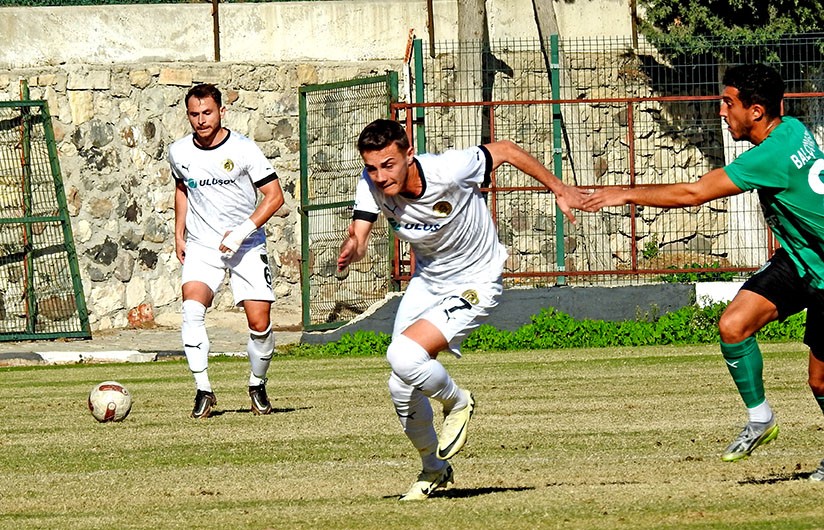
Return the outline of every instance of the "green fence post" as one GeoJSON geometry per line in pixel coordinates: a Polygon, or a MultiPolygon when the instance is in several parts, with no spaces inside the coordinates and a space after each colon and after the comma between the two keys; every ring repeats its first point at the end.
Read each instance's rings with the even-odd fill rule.
{"type": "MultiPolygon", "coordinates": [[[[423,64],[422,39],[413,39],[413,49],[415,62],[414,66],[415,88],[415,103],[425,103],[425,86],[423,74],[423,64]]],[[[417,107],[415,111],[416,135],[416,153],[426,153],[425,112],[424,107],[417,107]]]]}
{"type": "MultiPolygon", "coordinates": [[[[552,103],[553,121],[553,172],[558,178],[563,180],[563,174],[562,156],[563,152],[561,107],[559,103],[552,103]]],[[[552,34],[550,38],[551,62],[551,82],[552,100],[560,100],[560,70],[559,47],[559,38],[557,34],[552,34]]],[[[559,272],[565,272],[565,262],[564,241],[565,237],[564,224],[565,217],[556,203],[555,213],[556,243],[556,267],[559,272]]],[[[560,286],[565,284],[565,276],[557,276],[557,282],[560,286]]]]}

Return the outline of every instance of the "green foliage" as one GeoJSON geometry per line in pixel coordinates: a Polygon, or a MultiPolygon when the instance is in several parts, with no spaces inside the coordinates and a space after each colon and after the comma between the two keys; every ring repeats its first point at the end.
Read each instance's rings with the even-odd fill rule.
{"type": "Polygon", "coordinates": [[[735,43],[764,44],[788,34],[819,32],[824,28],[824,2],[820,0],[695,0],[640,0],[645,11],[640,26],[642,32],[657,48],[666,48],[671,56],[684,58],[709,53],[722,53],[716,44],[726,45],[725,53],[735,53],[735,43]]]}
{"type": "MultiPolygon", "coordinates": [[[[661,315],[658,319],[622,321],[578,320],[553,308],[548,308],[533,316],[530,323],[515,331],[499,330],[488,324],[482,325],[468,336],[461,347],[466,351],[492,351],[616,347],[635,347],[651,345],[676,345],[707,344],[719,342],[718,322],[726,306],[724,302],[703,307],[692,305],[661,315]]],[[[334,357],[339,356],[361,356],[384,355],[391,340],[389,334],[359,331],[354,334],[345,334],[338,341],[319,346],[301,345],[282,352],[289,355],[334,357]]],[[[790,316],[784,323],[774,322],[764,327],[757,337],[764,342],[801,341],[804,335],[805,313],[790,316]]]]}
{"type": "Polygon", "coordinates": [[[658,242],[654,239],[651,240],[646,242],[642,251],[642,256],[646,259],[650,260],[658,256],[660,248],[659,250],[658,242]]]}
{"type": "MultiPolygon", "coordinates": [[[[681,272],[659,276],[659,280],[668,283],[690,283],[714,281],[730,281],[736,278],[737,273],[728,271],[724,272],[681,272]]],[[[710,264],[705,264],[693,263],[686,269],[704,269],[708,268],[717,269],[721,269],[721,264],[717,262],[710,264]]],[[[678,269],[674,266],[671,266],[670,269],[678,269]]]]}
{"type": "Polygon", "coordinates": [[[376,333],[369,331],[357,331],[353,334],[344,334],[339,340],[320,345],[304,344],[286,346],[279,350],[279,354],[300,357],[336,357],[341,356],[360,357],[384,355],[392,337],[384,333],[376,333]]]}

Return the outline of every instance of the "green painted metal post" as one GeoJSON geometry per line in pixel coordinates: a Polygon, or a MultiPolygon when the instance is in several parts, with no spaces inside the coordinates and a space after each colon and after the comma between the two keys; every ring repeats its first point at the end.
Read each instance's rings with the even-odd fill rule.
{"type": "Polygon", "coordinates": [[[311,291],[309,261],[309,212],[306,208],[309,204],[308,189],[308,137],[306,93],[304,87],[299,88],[299,133],[300,155],[300,214],[301,238],[301,287],[302,309],[302,320],[304,328],[311,326],[310,305],[311,291]]]}
{"type": "MultiPolygon", "coordinates": [[[[415,90],[415,103],[425,103],[425,90],[423,62],[422,39],[414,39],[413,43],[415,90]]],[[[416,130],[416,153],[423,153],[427,152],[426,147],[425,119],[425,109],[422,107],[417,107],[415,116],[416,130]]]]}
{"type": "MultiPolygon", "coordinates": [[[[552,106],[553,120],[553,172],[558,178],[563,180],[563,165],[562,160],[563,150],[561,105],[553,102],[552,106]]],[[[557,34],[552,34],[550,38],[551,62],[551,82],[552,100],[560,100],[560,67],[559,38],[557,34]]],[[[556,267],[559,272],[565,272],[565,242],[564,215],[556,204],[555,220],[556,230],[556,267]]],[[[565,284],[565,276],[557,276],[557,282],[560,286],[565,284]]]]}
{"type": "MultiPolygon", "coordinates": [[[[393,118],[393,113],[392,104],[399,102],[399,90],[398,73],[394,71],[389,71],[387,78],[387,92],[388,96],[387,115],[389,119],[393,118]]],[[[392,279],[393,266],[395,258],[395,249],[394,240],[395,238],[393,230],[390,228],[387,235],[389,253],[387,263],[387,277],[392,279]]],[[[396,281],[390,281],[390,291],[396,292],[400,290],[400,282],[396,281]]]]}

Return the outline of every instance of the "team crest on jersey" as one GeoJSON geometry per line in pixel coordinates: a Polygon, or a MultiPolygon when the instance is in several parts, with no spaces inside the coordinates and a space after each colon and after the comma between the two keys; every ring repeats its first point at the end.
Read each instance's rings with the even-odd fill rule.
{"type": "Polygon", "coordinates": [[[433,210],[436,216],[441,217],[445,217],[449,216],[453,209],[452,205],[446,201],[439,201],[433,205],[433,210]]]}
{"type": "Polygon", "coordinates": [[[477,305],[479,302],[479,298],[478,293],[474,290],[470,289],[463,292],[461,297],[468,302],[473,305],[477,305]]]}
{"type": "Polygon", "coordinates": [[[226,159],[223,164],[223,168],[228,172],[232,171],[234,167],[234,162],[230,159],[226,159]]]}

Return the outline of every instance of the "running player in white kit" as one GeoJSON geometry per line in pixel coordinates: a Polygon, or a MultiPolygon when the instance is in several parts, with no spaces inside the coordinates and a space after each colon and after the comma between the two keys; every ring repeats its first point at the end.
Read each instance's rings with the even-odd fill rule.
{"type": "Polygon", "coordinates": [[[358,140],[358,148],[365,165],[356,193],[353,220],[341,248],[337,264],[340,271],[364,257],[370,232],[380,212],[385,215],[399,238],[409,242],[414,252],[415,271],[399,306],[387,358],[392,370],[389,380],[389,391],[404,432],[421,455],[423,469],[401,500],[421,500],[454,481],[450,460],[466,443],[468,423],[475,406],[474,396],[467,390],[459,388],[436,358],[439,352],[447,350],[460,357],[459,347],[464,337],[486,317],[502,290],[502,273],[507,251],[499,241],[494,223],[480,190],[485,178],[502,163],[508,163],[536,179],[555,193],[558,206],[574,223],[570,208],[579,206],[585,196],[578,189],[564,184],[528,153],[510,141],[500,141],[463,150],[448,151],[440,155],[424,154],[415,156],[402,125],[392,120],[375,120],[363,130],[358,140]],[[430,398],[440,401],[445,417],[439,440],[434,427],[430,398]]]}
{"type": "Polygon", "coordinates": [[[263,226],[280,207],[284,201],[277,175],[269,162],[253,141],[220,125],[225,112],[220,91],[211,84],[202,84],[189,89],[185,99],[187,115],[194,132],[173,143],[169,149],[169,160],[176,183],[175,206],[175,236],[176,254],[182,265],[182,337],[185,354],[196,385],[195,403],[191,415],[195,418],[208,418],[217,402],[208,375],[209,340],[205,325],[205,314],[228,270],[235,304],[244,308],[249,327],[247,350],[250,362],[249,391],[253,414],[269,414],[272,408],[266,392],[266,376],[275,344],[270,321],[271,304],[274,300],[271,272],[268,265],[263,226]],[[262,199],[257,205],[257,191],[261,191],[262,199]]]}

